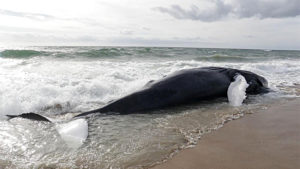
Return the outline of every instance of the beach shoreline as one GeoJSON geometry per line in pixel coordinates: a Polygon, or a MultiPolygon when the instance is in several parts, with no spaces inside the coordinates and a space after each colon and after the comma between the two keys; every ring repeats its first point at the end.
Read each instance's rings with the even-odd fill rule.
{"type": "Polygon", "coordinates": [[[243,168],[252,169],[268,168],[277,169],[291,169],[300,167],[300,110],[300,99],[299,98],[280,103],[272,106],[267,109],[259,111],[255,113],[247,115],[244,117],[226,124],[221,128],[203,136],[195,147],[186,149],[183,150],[166,161],[153,167],[153,169],[195,169],[199,168],[208,169],[239,169],[243,168]]]}
{"type": "Polygon", "coordinates": [[[243,119],[260,110],[291,99],[299,93],[300,75],[300,51],[281,51],[275,50],[269,51],[259,50],[200,48],[163,48],[159,47],[77,46],[33,46],[20,48],[16,47],[0,49],[0,79],[1,83],[0,112],[0,168],[116,168],[147,168],[178,155],[186,149],[195,146],[200,138],[200,142],[210,135],[223,131],[222,127],[226,122],[225,127],[243,119]],[[143,89],[148,82],[159,80],[170,74],[179,71],[211,66],[238,69],[249,71],[259,75],[268,80],[269,88],[274,91],[268,94],[248,96],[243,106],[239,107],[233,107],[229,105],[226,98],[211,100],[160,110],[153,112],[121,116],[117,115],[100,115],[88,119],[88,138],[78,149],[70,148],[60,136],[56,129],[56,125],[62,125],[75,114],[101,108],[112,101],[143,89]],[[16,115],[31,112],[55,119],[55,125],[23,119],[8,121],[6,115],[16,115]]]}

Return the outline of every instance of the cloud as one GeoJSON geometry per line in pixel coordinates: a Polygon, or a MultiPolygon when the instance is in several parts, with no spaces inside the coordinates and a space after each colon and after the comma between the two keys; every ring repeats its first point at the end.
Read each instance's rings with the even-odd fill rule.
{"type": "Polygon", "coordinates": [[[159,7],[153,8],[154,10],[171,15],[175,18],[179,19],[202,20],[200,21],[210,22],[219,20],[230,17],[245,18],[256,17],[261,19],[268,18],[276,18],[295,17],[300,15],[300,0],[234,0],[228,1],[218,0],[214,0],[209,2],[212,4],[205,8],[200,8],[196,5],[191,5],[189,9],[185,9],[178,5],[173,5],[169,7],[159,7]]]}
{"type": "Polygon", "coordinates": [[[198,46],[204,47],[215,46],[221,44],[217,42],[211,42],[207,40],[200,38],[201,37],[189,38],[174,37],[168,38],[154,38],[134,37],[114,37],[116,38],[112,38],[106,39],[109,44],[115,46],[124,46],[122,45],[129,46],[153,46],[158,47],[156,46],[167,47],[200,47],[198,46]]]}
{"type": "MultiPolygon", "coordinates": [[[[59,17],[45,14],[37,13],[19,12],[10,10],[0,9],[0,15],[12,16],[17,17],[29,19],[37,21],[56,21],[71,22],[75,22],[90,26],[95,26],[108,27],[103,24],[94,20],[87,18],[69,18],[59,17]]],[[[1,30],[1,26],[0,28],[1,30]]]]}
{"type": "Polygon", "coordinates": [[[0,31],[0,39],[2,40],[0,44],[4,42],[5,42],[6,45],[20,45],[24,44],[36,46],[59,45],[88,45],[101,44],[102,40],[101,38],[94,36],[86,34],[78,35],[57,34],[41,33],[1,33],[0,31]]]}
{"type": "Polygon", "coordinates": [[[35,13],[18,12],[9,10],[6,10],[0,9],[0,14],[10,16],[20,17],[27,18],[35,20],[42,21],[53,19],[56,19],[56,17],[50,15],[35,13]]]}
{"type": "Polygon", "coordinates": [[[123,29],[125,30],[121,30],[120,33],[120,34],[125,35],[131,35],[135,32],[133,30],[123,29]]]}
{"type": "Polygon", "coordinates": [[[195,5],[191,5],[189,10],[186,10],[181,7],[182,6],[177,5],[173,5],[169,8],[160,7],[154,8],[154,9],[159,11],[163,13],[166,13],[178,19],[189,19],[193,20],[212,21],[217,20],[230,13],[231,8],[232,7],[228,5],[223,3],[222,1],[217,0],[213,5],[213,7],[204,10],[200,10],[200,8],[195,5]]]}

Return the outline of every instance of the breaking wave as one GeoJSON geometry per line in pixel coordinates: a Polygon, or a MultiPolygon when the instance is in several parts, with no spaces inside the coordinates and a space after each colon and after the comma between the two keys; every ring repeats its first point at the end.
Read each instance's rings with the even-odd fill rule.
{"type": "Polygon", "coordinates": [[[148,47],[32,47],[34,48],[18,49],[7,49],[0,52],[0,57],[5,58],[16,58],[23,59],[35,57],[65,58],[77,58],[82,59],[86,58],[97,59],[136,59],[134,60],[149,59],[162,58],[166,60],[170,60],[174,59],[181,60],[191,60],[213,62],[257,62],[274,60],[287,59],[296,59],[300,57],[299,51],[259,50],[252,50],[230,49],[222,49],[188,48],[170,48],[148,47]]]}

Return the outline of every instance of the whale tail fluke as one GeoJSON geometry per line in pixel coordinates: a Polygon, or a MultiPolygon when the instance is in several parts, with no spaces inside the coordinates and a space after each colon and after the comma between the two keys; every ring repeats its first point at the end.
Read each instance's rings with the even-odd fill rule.
{"type": "Polygon", "coordinates": [[[41,115],[34,113],[30,112],[32,113],[25,113],[18,115],[6,115],[9,119],[9,120],[14,118],[18,118],[18,117],[32,120],[39,121],[51,122],[49,119],[41,115]]]}
{"type": "Polygon", "coordinates": [[[51,119],[41,115],[34,113],[30,112],[32,113],[25,113],[18,115],[6,115],[8,118],[8,120],[15,118],[21,118],[38,121],[48,122],[52,124],[56,127],[57,132],[59,133],[61,137],[69,147],[76,148],[80,147],[85,141],[87,139],[88,133],[88,124],[86,120],[84,119],[78,119],[66,122],[62,122],[58,123],[56,121],[52,121],[51,119]]]}

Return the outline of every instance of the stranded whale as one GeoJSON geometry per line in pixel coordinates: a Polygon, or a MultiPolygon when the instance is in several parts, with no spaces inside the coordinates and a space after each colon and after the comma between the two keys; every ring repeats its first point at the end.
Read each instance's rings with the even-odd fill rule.
{"type": "MultiPolygon", "coordinates": [[[[134,113],[140,113],[184,104],[193,103],[220,97],[226,97],[229,86],[235,79],[236,75],[242,75],[245,79],[248,85],[246,90],[246,94],[260,94],[269,92],[268,84],[266,79],[254,73],[248,71],[221,67],[204,67],[200,68],[196,68],[178,71],[157,81],[151,81],[145,85],[143,89],[123,97],[110,103],[103,107],[98,109],[82,113],[74,117],[79,117],[97,113],[106,114],[117,113],[122,115],[134,113]]],[[[34,113],[29,113],[13,116],[8,116],[11,118],[19,117],[41,121],[49,121],[49,119],[34,113]]]]}
{"type": "Polygon", "coordinates": [[[90,114],[99,113],[105,114],[114,112],[120,114],[125,114],[138,113],[148,111],[190,103],[193,103],[220,97],[227,97],[227,91],[231,83],[237,75],[242,75],[246,80],[249,85],[246,90],[246,94],[256,94],[267,93],[269,90],[267,80],[261,76],[248,71],[228,68],[216,67],[204,67],[202,68],[198,68],[178,71],[158,81],[151,81],[142,89],[138,91],[114,101],[103,107],[98,109],[79,114],[75,117],[85,116],[90,114]]]}

